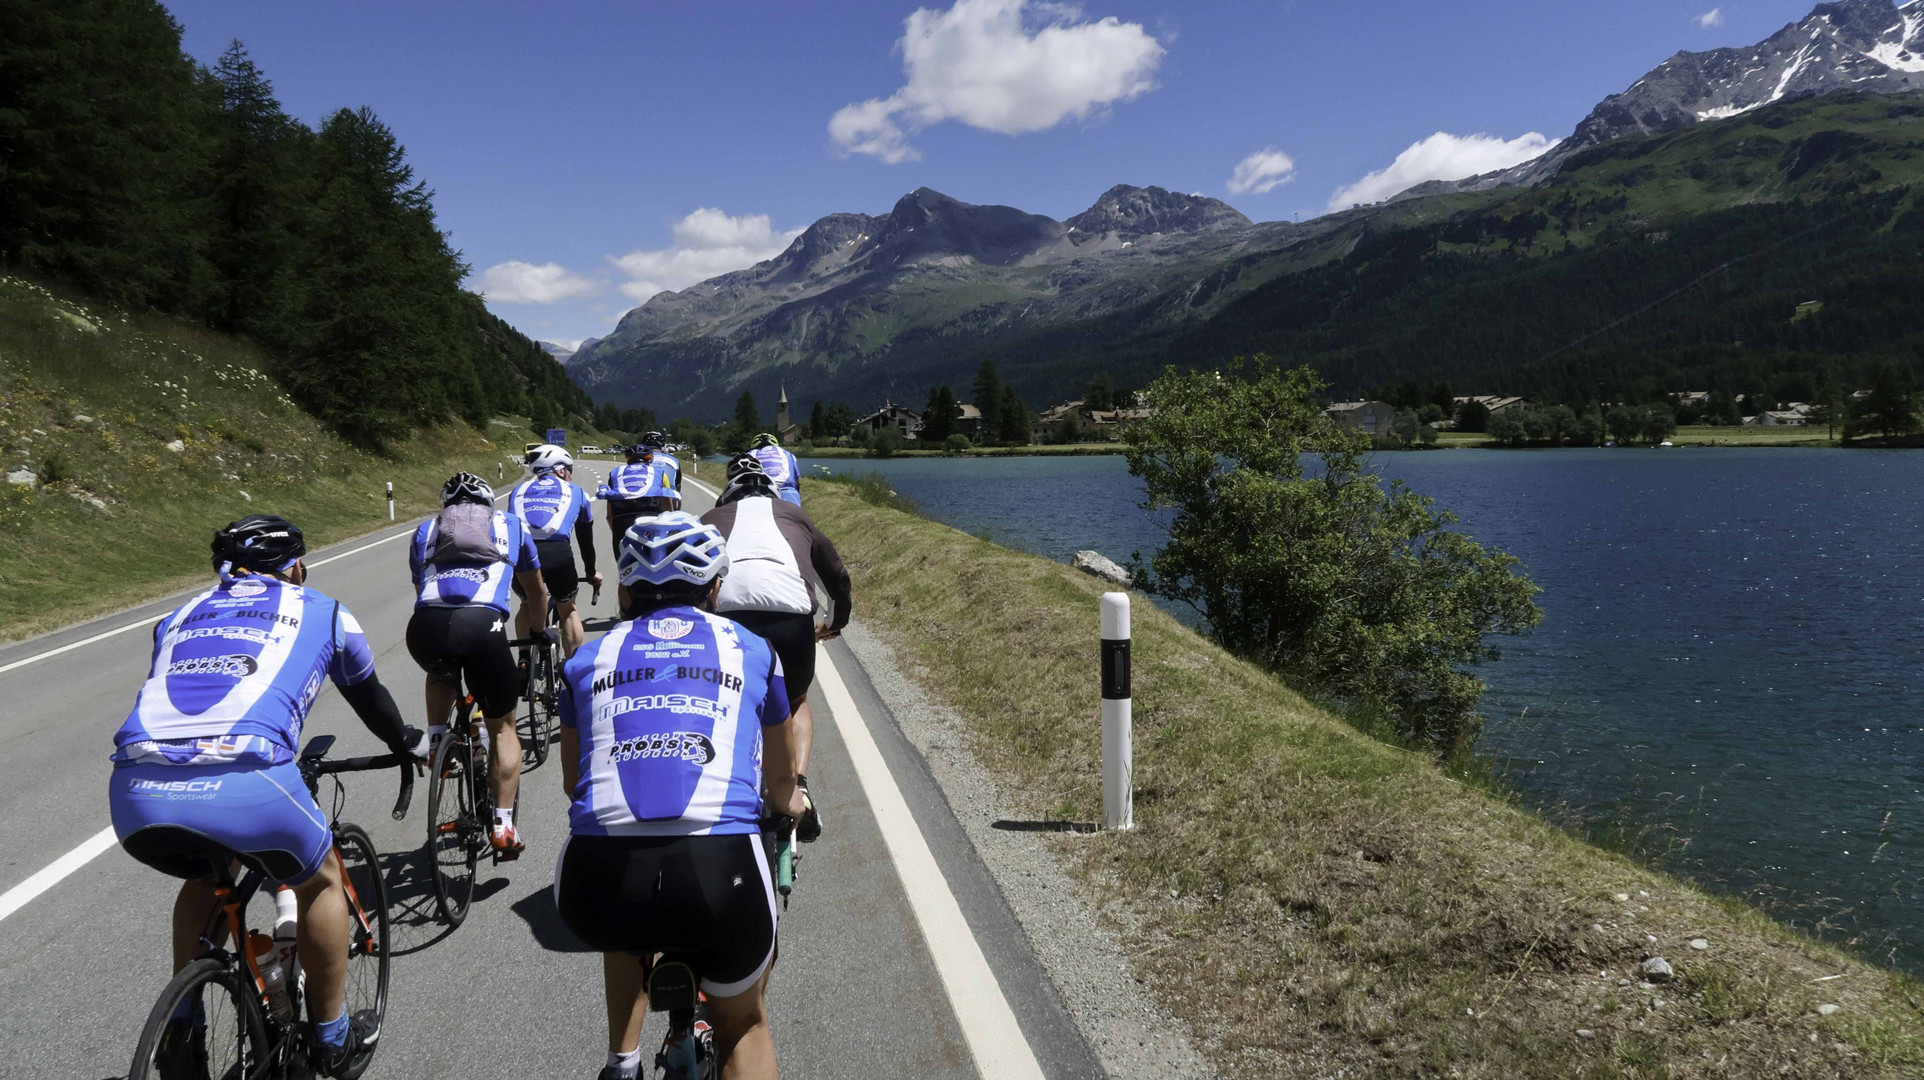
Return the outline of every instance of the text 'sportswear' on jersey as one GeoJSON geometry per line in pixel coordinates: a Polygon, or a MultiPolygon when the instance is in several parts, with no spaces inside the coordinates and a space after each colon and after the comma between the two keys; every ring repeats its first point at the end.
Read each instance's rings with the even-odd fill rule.
{"type": "Polygon", "coordinates": [[[564,667],[560,722],[578,731],[580,776],[572,796],[571,829],[578,834],[673,836],[759,832],[763,728],[784,723],[788,715],[787,693],[779,661],[767,642],[727,619],[689,607],[668,607],[621,625],[580,650],[564,667]]]}
{"type": "Polygon", "coordinates": [[[780,498],[795,505],[800,505],[799,488],[799,464],[793,453],[778,446],[764,446],[753,450],[752,455],[761,462],[765,471],[773,483],[780,498]]]}
{"type": "Polygon", "coordinates": [[[429,561],[436,545],[436,520],[430,519],[420,526],[410,547],[409,568],[417,593],[416,608],[486,606],[508,615],[513,574],[539,570],[539,560],[529,531],[518,516],[497,512],[492,516],[497,559],[486,563],[472,561],[438,564],[429,561]]]}
{"type": "Polygon", "coordinates": [[[510,494],[509,507],[511,514],[521,520],[535,540],[564,539],[571,537],[575,529],[592,520],[589,498],[578,486],[550,472],[532,478],[515,487],[510,494]]]}
{"type": "Polygon", "coordinates": [[[294,759],[306,716],[325,678],[345,687],[365,680],[374,672],[374,659],[357,620],[331,597],[275,578],[248,575],[228,577],[157,624],[150,674],[115,739],[115,761],[126,763],[206,764],[250,761],[269,766],[294,759]]]}

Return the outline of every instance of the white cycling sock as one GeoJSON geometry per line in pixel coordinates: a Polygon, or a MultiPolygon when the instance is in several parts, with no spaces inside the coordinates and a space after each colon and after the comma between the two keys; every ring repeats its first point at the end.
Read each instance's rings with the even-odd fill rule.
{"type": "Polygon", "coordinates": [[[502,808],[496,807],[494,811],[494,821],[497,826],[512,827],[514,823],[513,818],[513,808],[502,808]]]}
{"type": "Polygon", "coordinates": [[[620,1080],[637,1080],[641,1063],[641,1050],[639,1046],[634,1050],[623,1053],[610,1051],[607,1056],[607,1067],[615,1070],[620,1080]]]}

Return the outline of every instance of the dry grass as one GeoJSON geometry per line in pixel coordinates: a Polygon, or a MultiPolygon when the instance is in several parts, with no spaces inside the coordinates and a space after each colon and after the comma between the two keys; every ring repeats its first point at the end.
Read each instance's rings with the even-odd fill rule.
{"type": "Polygon", "coordinates": [[[289,402],[262,372],[266,359],[245,342],[179,323],[88,306],[29,282],[0,277],[0,472],[35,472],[35,486],[0,483],[0,640],[15,639],[192,587],[207,580],[207,544],[214,529],[249,512],[277,512],[300,524],[315,547],[386,525],[385,481],[395,482],[397,516],[414,517],[436,504],[440,482],[459,467],[494,474],[493,462],[520,449],[521,432],[493,427],[514,445],[497,447],[460,424],[420,434],[385,457],[350,448],[289,402]]]}
{"type": "MultiPolygon", "coordinates": [[[[1924,1076],[1924,992],[1914,980],[1863,963],[1744,907],[1580,842],[1527,813],[1449,779],[1426,759],[1374,742],[1140,600],[1135,606],[1136,831],[1049,839],[1131,939],[1137,974],[1228,1076],[1642,1077],[1924,1076]],[[1658,954],[1676,966],[1674,982],[1644,984],[1638,966],[1658,954]]],[[[857,586],[857,614],[883,633],[920,683],[970,725],[974,752],[1022,803],[1002,810],[1043,819],[1094,820],[1100,816],[1096,604],[1102,585],[1065,567],[859,500],[849,488],[807,480],[804,501],[847,558],[857,586]]]]}

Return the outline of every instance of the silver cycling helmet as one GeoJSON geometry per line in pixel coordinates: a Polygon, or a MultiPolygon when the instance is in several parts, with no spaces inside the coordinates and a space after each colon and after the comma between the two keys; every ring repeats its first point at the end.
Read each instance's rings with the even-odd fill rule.
{"type": "Polygon", "coordinates": [[[729,562],[725,541],[719,530],[686,512],[672,511],[638,518],[622,537],[619,545],[617,565],[621,583],[630,587],[646,584],[658,586],[679,585],[705,586],[726,575],[729,562]]]}
{"type": "Polygon", "coordinates": [[[573,468],[574,461],[564,448],[553,444],[543,444],[527,452],[523,460],[526,467],[532,472],[538,474],[548,472],[561,467],[573,468]]]}

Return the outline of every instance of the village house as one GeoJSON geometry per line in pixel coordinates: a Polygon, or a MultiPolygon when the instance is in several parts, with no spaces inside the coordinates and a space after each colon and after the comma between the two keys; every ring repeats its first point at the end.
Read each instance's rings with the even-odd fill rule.
{"type": "Polygon", "coordinates": [[[1325,414],[1341,426],[1371,435],[1387,434],[1392,430],[1397,409],[1392,404],[1380,401],[1355,401],[1334,403],[1326,408],[1325,414]]]}
{"type": "Polygon", "coordinates": [[[1452,399],[1454,406],[1459,409],[1465,404],[1474,401],[1484,406],[1490,414],[1494,415],[1507,409],[1526,406],[1530,403],[1526,398],[1513,396],[1487,395],[1476,395],[1472,396],[1457,396],[1452,399]]]}
{"type": "Polygon", "coordinates": [[[905,440],[915,440],[923,425],[921,413],[889,401],[880,409],[857,421],[850,433],[865,429],[867,434],[871,436],[891,427],[905,440]]]}

